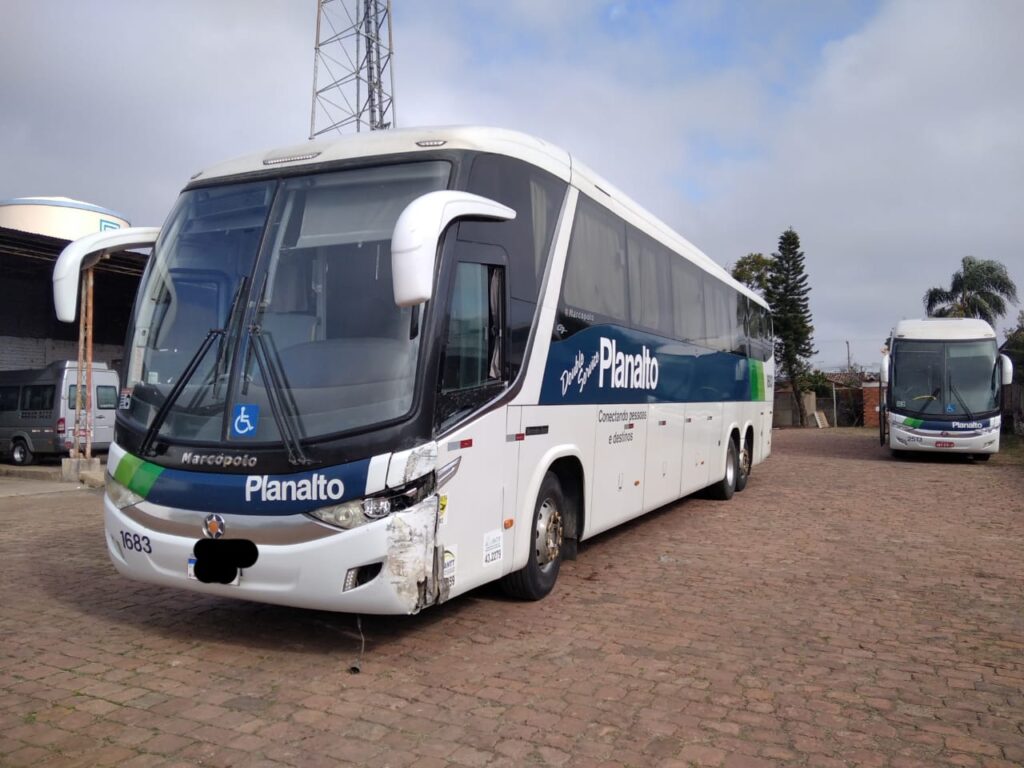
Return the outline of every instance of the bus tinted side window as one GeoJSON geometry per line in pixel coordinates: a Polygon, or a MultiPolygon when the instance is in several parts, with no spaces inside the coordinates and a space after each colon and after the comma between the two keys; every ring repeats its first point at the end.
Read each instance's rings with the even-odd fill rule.
{"type": "Polygon", "coordinates": [[[674,334],[677,339],[696,344],[704,345],[706,341],[703,282],[705,273],[696,266],[676,255],[671,262],[671,284],[674,297],[674,334]]]}
{"type": "Polygon", "coordinates": [[[591,324],[605,322],[628,325],[628,307],[626,255],[625,242],[625,224],[612,213],[581,194],[574,222],[562,292],[560,322],[569,334],[591,324]]]}
{"type": "Polygon", "coordinates": [[[555,227],[567,187],[566,183],[540,169],[518,160],[500,155],[481,154],[474,159],[466,191],[492,199],[514,209],[517,218],[506,222],[464,221],[459,224],[458,240],[498,245],[504,248],[510,259],[509,289],[512,298],[536,303],[555,227]]]}
{"type": "Polygon", "coordinates": [[[661,244],[630,226],[627,231],[627,246],[629,257],[629,278],[630,314],[633,327],[668,337],[674,336],[673,298],[671,291],[670,260],[674,255],[661,244]]]}

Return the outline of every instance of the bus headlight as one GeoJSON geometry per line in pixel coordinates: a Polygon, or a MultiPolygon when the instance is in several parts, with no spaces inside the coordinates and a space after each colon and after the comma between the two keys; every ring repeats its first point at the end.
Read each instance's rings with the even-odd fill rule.
{"type": "Polygon", "coordinates": [[[430,473],[399,488],[359,500],[352,500],[338,504],[320,508],[309,513],[314,518],[330,525],[345,529],[351,529],[376,520],[382,519],[395,512],[404,510],[418,503],[429,496],[434,491],[434,474],[430,473]]]}
{"type": "Polygon", "coordinates": [[[105,490],[107,496],[115,507],[120,510],[143,501],[143,497],[128,488],[116,480],[113,476],[108,473],[105,478],[105,490]]]}

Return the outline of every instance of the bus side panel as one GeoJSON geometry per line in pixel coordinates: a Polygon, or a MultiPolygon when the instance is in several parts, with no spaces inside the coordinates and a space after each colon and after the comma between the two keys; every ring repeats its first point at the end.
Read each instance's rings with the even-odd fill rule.
{"type": "Polygon", "coordinates": [[[573,457],[579,461],[583,474],[582,482],[586,527],[578,538],[583,539],[591,534],[592,480],[594,461],[594,449],[598,407],[590,405],[559,405],[555,406],[526,406],[522,408],[522,430],[525,438],[521,441],[515,521],[515,554],[511,570],[517,570],[525,565],[532,550],[531,543],[532,522],[539,489],[545,475],[554,462],[560,458],[573,457]]]}
{"type": "Polygon", "coordinates": [[[649,511],[677,499],[681,494],[681,485],[685,416],[685,407],[681,404],[656,403],[649,406],[649,418],[647,430],[647,451],[643,504],[644,511],[649,511]]]}
{"type": "Polygon", "coordinates": [[[512,555],[512,532],[503,529],[503,517],[512,516],[512,503],[515,498],[515,469],[518,464],[519,443],[508,439],[505,408],[498,408],[472,420],[438,441],[438,467],[443,468],[454,460],[459,460],[458,471],[440,491],[440,508],[436,543],[443,551],[441,578],[446,581],[448,598],[500,577],[512,555]]]}

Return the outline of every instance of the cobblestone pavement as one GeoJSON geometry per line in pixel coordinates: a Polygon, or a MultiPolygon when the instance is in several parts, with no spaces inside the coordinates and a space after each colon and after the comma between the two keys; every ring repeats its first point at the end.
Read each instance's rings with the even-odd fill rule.
{"type": "Polygon", "coordinates": [[[0,498],[0,764],[7,766],[181,765],[244,766],[687,766],[1007,766],[1024,764],[1024,467],[999,457],[986,464],[945,461],[893,461],[865,431],[776,431],[774,456],[756,469],[748,489],[728,503],[691,499],[593,540],[563,570],[555,593],[539,603],[515,603],[486,588],[413,618],[364,618],[366,645],[361,674],[349,673],[360,647],[353,617],[207,598],[130,582],[116,575],[103,549],[98,491],[0,498]]]}

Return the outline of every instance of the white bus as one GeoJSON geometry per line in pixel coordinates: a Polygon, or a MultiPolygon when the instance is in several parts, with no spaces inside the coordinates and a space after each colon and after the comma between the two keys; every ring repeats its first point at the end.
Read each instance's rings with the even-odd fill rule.
{"type": "Polygon", "coordinates": [[[110,450],[105,508],[106,547],[117,570],[131,578],[223,596],[345,612],[412,613],[499,578],[511,595],[537,600],[552,590],[562,559],[575,557],[578,542],[702,488],[728,499],[770,453],[773,380],[771,322],[766,304],[712,261],[566,153],[530,136],[496,129],[459,128],[377,132],[274,151],[220,165],[193,176],[161,229],[137,229],[77,240],[61,255],[53,277],[58,316],[73,319],[79,269],[112,249],[154,244],[129,327],[115,444],[110,450]]]}
{"type": "Polygon", "coordinates": [[[960,318],[930,318],[900,321],[893,330],[881,366],[882,403],[880,417],[880,442],[898,456],[907,451],[931,451],[971,454],[975,460],[986,461],[999,450],[1001,387],[1011,384],[1013,371],[1011,359],[998,353],[995,331],[983,320],[960,318]]]}

